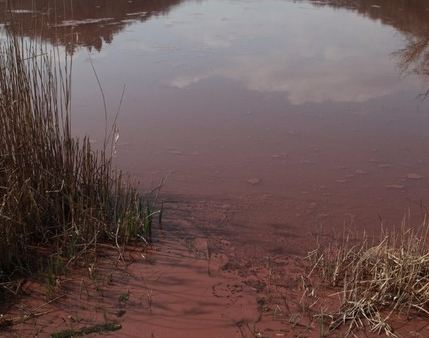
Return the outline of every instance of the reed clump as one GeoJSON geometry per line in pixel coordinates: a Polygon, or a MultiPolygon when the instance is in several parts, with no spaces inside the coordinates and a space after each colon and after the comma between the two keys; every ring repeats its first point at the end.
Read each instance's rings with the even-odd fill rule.
{"type": "Polygon", "coordinates": [[[394,336],[394,331],[389,321],[394,314],[405,315],[409,318],[412,314],[429,315],[429,249],[428,244],[429,222],[425,221],[422,226],[415,228],[408,228],[403,225],[400,231],[383,232],[381,239],[376,243],[365,235],[358,240],[347,235],[340,241],[327,247],[313,251],[308,256],[312,263],[312,268],[310,275],[317,273],[323,282],[340,289],[338,293],[341,299],[339,308],[328,316],[331,320],[330,327],[331,331],[343,326],[347,326],[347,334],[364,327],[369,327],[371,331],[394,336]]]}
{"type": "Polygon", "coordinates": [[[38,258],[44,258],[48,262],[53,254],[64,257],[69,261],[96,247],[100,241],[111,241],[117,248],[136,236],[148,240],[150,230],[148,226],[151,211],[140,194],[128,182],[121,173],[113,169],[110,149],[114,146],[114,136],[107,135],[103,149],[93,150],[88,138],[78,139],[72,136],[70,116],[71,84],[71,60],[55,48],[49,48],[38,42],[30,42],[10,35],[0,41],[0,290],[17,276],[28,273],[39,263],[38,258]]]}

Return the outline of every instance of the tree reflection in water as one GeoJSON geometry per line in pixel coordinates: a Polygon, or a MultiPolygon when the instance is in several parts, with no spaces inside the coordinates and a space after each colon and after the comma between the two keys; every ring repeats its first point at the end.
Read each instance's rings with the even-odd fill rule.
{"type": "Polygon", "coordinates": [[[114,36],[120,32],[129,24],[138,21],[143,22],[154,16],[167,14],[171,8],[180,4],[184,0],[98,0],[94,1],[82,0],[10,0],[6,2],[0,2],[0,24],[4,24],[7,31],[17,32],[31,38],[38,37],[53,44],[66,46],[68,52],[72,54],[76,48],[82,46],[100,51],[105,43],[110,44],[113,40],[114,36]]]}
{"type": "MultiPolygon", "coordinates": [[[[405,47],[394,53],[394,56],[398,58],[398,65],[401,71],[405,73],[414,73],[425,77],[429,76],[429,3],[424,0],[319,0],[315,1],[310,1],[316,6],[329,6],[335,8],[343,8],[357,12],[364,16],[381,22],[386,25],[390,25],[400,32],[405,36],[407,41],[405,47]]],[[[426,98],[429,94],[429,89],[422,95],[426,98]]]]}

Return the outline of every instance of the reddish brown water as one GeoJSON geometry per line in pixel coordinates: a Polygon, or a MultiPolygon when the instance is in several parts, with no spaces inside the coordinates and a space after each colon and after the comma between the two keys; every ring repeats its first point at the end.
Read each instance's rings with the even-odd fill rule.
{"type": "MultiPolygon", "coordinates": [[[[163,191],[165,195],[180,195],[179,200],[203,199],[194,209],[209,215],[216,208],[227,210],[225,218],[207,223],[223,222],[222,232],[233,239],[238,252],[243,251],[241,258],[250,255],[303,254],[310,247],[308,234],[320,228],[352,224],[357,228],[378,228],[380,221],[397,225],[408,211],[418,219],[426,210],[429,197],[429,100],[423,97],[429,87],[429,6],[425,1],[385,0],[305,1],[255,0],[151,1],[136,0],[14,1],[14,23],[23,25],[27,38],[41,36],[43,40],[62,46],[73,55],[73,99],[74,129],[80,135],[89,134],[96,145],[102,143],[105,125],[102,99],[91,65],[92,60],[106,95],[110,122],[119,104],[123,85],[127,88],[118,121],[119,131],[116,160],[119,166],[139,179],[143,188],[147,190],[158,185],[161,179],[167,178],[163,191]]],[[[1,14],[6,30],[11,28],[8,15],[1,14]]],[[[186,216],[192,218],[192,207],[186,216]]],[[[199,219],[196,227],[205,223],[199,219]]]]}
{"type": "Polygon", "coordinates": [[[68,2],[42,1],[17,1],[14,7],[15,22],[23,23],[29,36],[40,35],[50,42],[65,45],[74,56],[74,125],[79,134],[90,134],[95,142],[102,142],[105,123],[101,96],[88,58],[92,59],[103,86],[111,119],[120,100],[122,88],[126,84],[125,98],[118,123],[120,134],[117,159],[119,165],[140,179],[144,188],[156,185],[164,177],[168,177],[164,192],[169,193],[234,196],[267,195],[288,199],[305,208],[312,203],[321,215],[337,213],[339,223],[351,215],[377,223],[380,217],[397,221],[409,206],[426,202],[428,196],[429,104],[419,96],[429,88],[425,55],[429,33],[428,7],[421,1],[324,1],[318,2],[264,1],[176,1],[80,1],[68,2]],[[34,29],[41,16],[45,23],[42,29],[34,29]]]}

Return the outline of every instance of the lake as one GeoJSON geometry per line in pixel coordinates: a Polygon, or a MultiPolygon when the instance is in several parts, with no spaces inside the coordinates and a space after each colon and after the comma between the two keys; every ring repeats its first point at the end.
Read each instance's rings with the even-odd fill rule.
{"type": "MultiPolygon", "coordinates": [[[[88,134],[94,147],[102,146],[106,125],[103,96],[106,104],[108,129],[117,120],[115,164],[129,174],[142,190],[149,191],[162,184],[161,199],[165,200],[169,229],[186,237],[193,233],[200,247],[221,252],[247,277],[254,265],[265,273],[266,257],[288,258],[305,255],[315,244],[314,237],[348,228],[377,232],[381,227],[419,222],[428,211],[429,189],[429,2],[416,0],[322,0],[316,1],[258,0],[0,0],[0,37],[9,32],[19,32],[24,39],[58,46],[61,54],[73,56],[72,100],[73,130],[80,138],[88,134]]],[[[194,273],[206,268],[188,260],[176,266],[161,256],[164,274],[189,274],[189,281],[179,293],[197,290],[202,300],[213,283],[194,273]]],[[[180,299],[171,306],[178,318],[177,327],[154,330],[167,337],[181,331],[188,338],[186,315],[177,310],[180,299]]],[[[217,315],[226,305],[222,303],[215,309],[197,302],[195,306],[217,315]]],[[[158,317],[161,328],[170,314],[158,317]]],[[[129,334],[134,337],[139,328],[134,325],[129,334]]],[[[288,268],[283,273],[288,276],[295,270],[288,268]]],[[[172,248],[181,252],[170,237],[172,248]]],[[[193,324],[201,324],[197,315],[193,324]]]]}
{"type": "Polygon", "coordinates": [[[372,226],[382,221],[398,224],[411,207],[417,216],[425,209],[428,195],[429,105],[425,98],[429,85],[429,6],[423,1],[298,1],[270,0],[262,2],[249,0],[161,1],[10,1],[11,14],[6,11],[6,2],[1,2],[3,32],[19,27],[27,39],[39,39],[58,46],[73,57],[73,128],[78,135],[89,135],[94,144],[101,144],[104,136],[105,122],[102,96],[92,66],[100,79],[111,124],[120,104],[116,163],[140,182],[141,188],[149,190],[165,178],[164,193],[206,197],[221,196],[253,201],[275,199],[276,209],[284,209],[284,218],[293,219],[295,226],[351,222],[372,226]]]}

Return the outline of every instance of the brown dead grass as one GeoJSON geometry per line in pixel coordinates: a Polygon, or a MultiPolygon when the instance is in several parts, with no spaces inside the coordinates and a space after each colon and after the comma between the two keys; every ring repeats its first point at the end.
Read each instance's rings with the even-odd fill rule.
{"type": "Polygon", "coordinates": [[[90,251],[94,253],[100,241],[110,241],[118,248],[132,238],[149,239],[152,214],[149,207],[142,197],[112,165],[111,154],[114,147],[114,135],[107,133],[103,149],[94,152],[88,138],[79,140],[72,136],[71,123],[71,60],[57,48],[50,48],[38,41],[30,42],[10,35],[0,42],[0,289],[15,292],[13,282],[18,277],[29,273],[40,265],[47,266],[51,274],[63,269],[58,262],[64,265],[90,251]]]}
{"type": "Polygon", "coordinates": [[[372,332],[383,333],[389,336],[394,336],[394,331],[389,322],[393,314],[405,315],[409,318],[413,313],[425,316],[429,315],[429,252],[428,241],[429,223],[426,219],[420,227],[408,228],[404,225],[397,231],[383,231],[380,241],[371,240],[365,235],[357,239],[348,234],[344,235],[342,240],[323,248],[319,248],[310,253],[308,257],[312,263],[312,268],[309,274],[310,278],[317,274],[325,284],[339,289],[338,295],[341,299],[339,308],[335,311],[323,315],[330,317],[329,332],[343,326],[347,326],[347,335],[363,327],[369,327],[372,332]]]}

